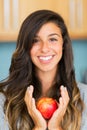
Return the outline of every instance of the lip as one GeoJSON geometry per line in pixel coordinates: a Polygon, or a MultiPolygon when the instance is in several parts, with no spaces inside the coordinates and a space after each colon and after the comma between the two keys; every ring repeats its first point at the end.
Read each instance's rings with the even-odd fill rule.
{"type": "Polygon", "coordinates": [[[44,64],[51,62],[52,58],[53,60],[54,55],[51,55],[47,56],[38,56],[38,58],[41,63],[46,63],[44,64]]]}

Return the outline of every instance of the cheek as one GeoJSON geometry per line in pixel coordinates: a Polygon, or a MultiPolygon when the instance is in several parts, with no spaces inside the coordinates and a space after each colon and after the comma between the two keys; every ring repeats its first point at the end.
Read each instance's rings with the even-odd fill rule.
{"type": "Polygon", "coordinates": [[[35,50],[32,48],[30,51],[30,55],[32,62],[35,54],[35,50]]]}
{"type": "Polygon", "coordinates": [[[39,48],[37,46],[33,46],[30,51],[30,56],[33,63],[35,61],[39,51],[39,48]]]}
{"type": "Polygon", "coordinates": [[[35,55],[35,51],[31,50],[30,53],[31,60],[34,64],[35,55]]]}
{"type": "Polygon", "coordinates": [[[31,57],[35,55],[37,51],[37,48],[36,47],[32,47],[30,51],[30,55],[31,57]]]}
{"type": "Polygon", "coordinates": [[[30,56],[32,57],[34,54],[34,50],[32,48],[30,51],[30,56]]]}
{"type": "Polygon", "coordinates": [[[60,54],[61,56],[63,51],[63,46],[61,44],[60,46],[56,46],[55,49],[56,53],[60,54]]]}

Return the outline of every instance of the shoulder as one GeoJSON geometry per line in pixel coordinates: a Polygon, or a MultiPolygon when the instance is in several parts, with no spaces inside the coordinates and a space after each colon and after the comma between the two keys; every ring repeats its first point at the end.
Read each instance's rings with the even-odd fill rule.
{"type": "Polygon", "coordinates": [[[0,107],[3,107],[4,106],[5,98],[4,94],[0,92],[0,107]]]}
{"type": "Polygon", "coordinates": [[[87,84],[86,84],[79,82],[78,81],[77,85],[80,90],[83,91],[86,89],[87,91],[87,84]]]}
{"type": "Polygon", "coordinates": [[[9,130],[8,123],[5,116],[4,111],[4,103],[6,98],[5,98],[4,94],[0,92],[0,130],[4,130],[2,129],[7,130],[9,130]]]}
{"type": "Polygon", "coordinates": [[[84,84],[79,82],[78,84],[77,82],[77,85],[80,91],[81,97],[83,101],[87,102],[87,84],[84,84]]]}
{"type": "Polygon", "coordinates": [[[81,97],[84,103],[84,110],[82,114],[82,121],[81,126],[81,130],[86,130],[87,128],[87,85],[82,83],[78,83],[77,85],[80,91],[81,97]]]}
{"type": "MultiPolygon", "coordinates": [[[[86,109],[87,109],[87,84],[83,84],[83,83],[77,83],[77,85],[80,91],[81,97],[86,107],[86,109]]],[[[87,110],[86,111],[87,111],[87,110]]]]}

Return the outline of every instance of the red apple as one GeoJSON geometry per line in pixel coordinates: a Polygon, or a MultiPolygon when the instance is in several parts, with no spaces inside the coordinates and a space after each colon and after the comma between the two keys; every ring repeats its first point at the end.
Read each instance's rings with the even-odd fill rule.
{"type": "Polygon", "coordinates": [[[42,116],[46,119],[50,119],[52,116],[54,112],[58,107],[58,104],[56,100],[52,98],[44,97],[42,98],[40,98],[36,104],[37,109],[41,112],[42,116]]]}

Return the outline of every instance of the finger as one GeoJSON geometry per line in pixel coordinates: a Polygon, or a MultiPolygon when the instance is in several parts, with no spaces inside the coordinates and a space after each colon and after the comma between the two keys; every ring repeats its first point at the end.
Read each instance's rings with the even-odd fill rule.
{"type": "Polygon", "coordinates": [[[32,108],[36,109],[35,99],[33,97],[31,103],[32,108]]]}
{"type": "Polygon", "coordinates": [[[27,106],[30,106],[31,104],[32,97],[33,93],[33,86],[31,84],[27,89],[25,94],[25,98],[24,99],[27,106]]]}
{"type": "Polygon", "coordinates": [[[32,97],[34,89],[34,88],[31,84],[28,88],[29,97],[32,97]]]}
{"type": "Polygon", "coordinates": [[[70,100],[68,92],[66,86],[65,88],[65,96],[66,94],[65,99],[68,103],[69,102],[69,98],[70,100]]]}
{"type": "Polygon", "coordinates": [[[28,95],[27,99],[28,97],[28,102],[31,108],[32,104],[33,92],[34,89],[32,85],[31,84],[28,88],[28,95]]]}
{"type": "Polygon", "coordinates": [[[60,107],[62,107],[64,103],[63,104],[63,100],[61,96],[59,99],[59,103],[60,107]]]}
{"type": "Polygon", "coordinates": [[[61,116],[62,114],[62,117],[65,113],[67,108],[67,106],[64,102],[64,100],[61,96],[59,99],[59,106],[58,110],[61,116]]]}
{"type": "Polygon", "coordinates": [[[69,97],[68,92],[66,88],[67,87],[61,86],[61,96],[63,99],[64,106],[65,105],[67,105],[69,101],[69,97]]]}

